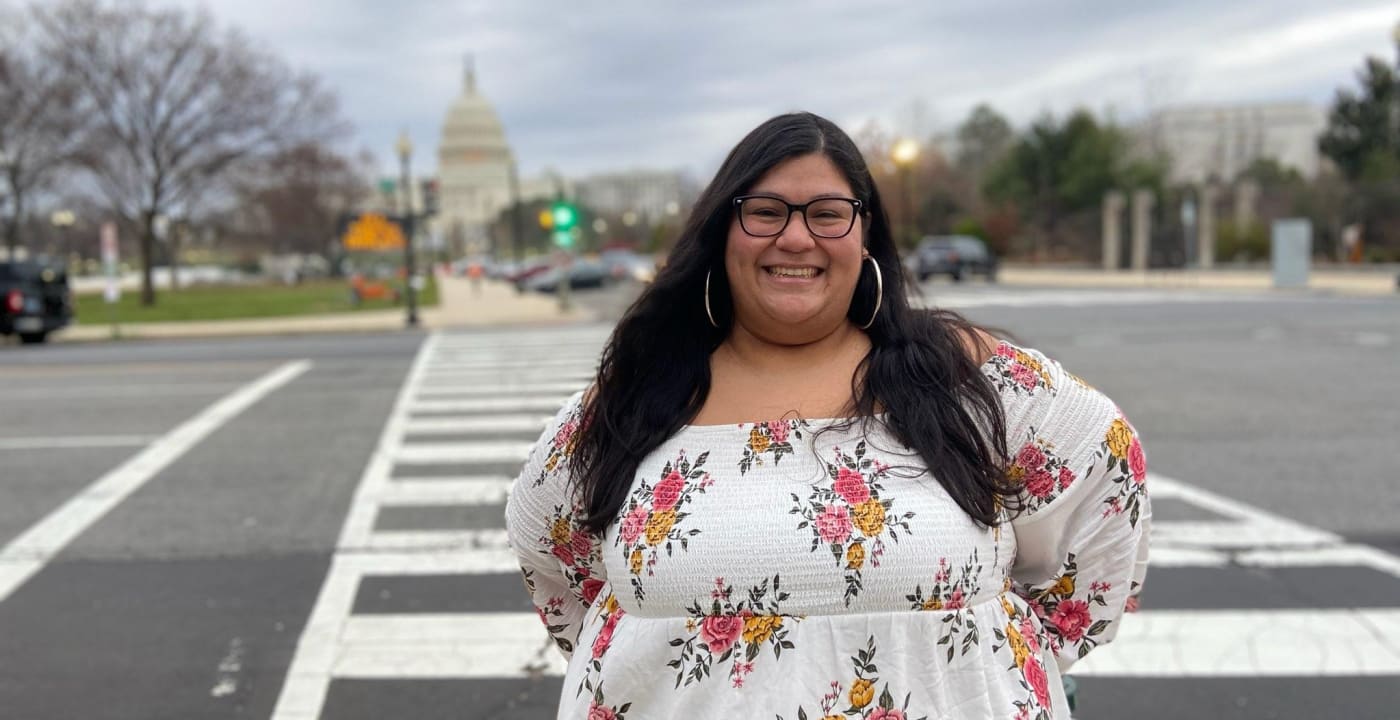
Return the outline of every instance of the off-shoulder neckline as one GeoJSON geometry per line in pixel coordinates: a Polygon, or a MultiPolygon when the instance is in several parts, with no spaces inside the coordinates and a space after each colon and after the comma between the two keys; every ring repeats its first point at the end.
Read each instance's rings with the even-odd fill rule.
{"type": "MultiPolygon", "coordinates": [[[[887,417],[887,413],[882,412],[867,416],[804,418],[782,418],[702,425],[688,424],[682,425],[677,432],[702,431],[710,431],[727,429],[735,430],[773,423],[804,423],[809,426],[821,426],[848,423],[857,424],[871,420],[882,422],[887,417]]],[[[1005,340],[999,340],[986,360],[978,366],[978,371],[984,371],[999,358],[998,351],[1003,347],[1018,348],[1005,340]]]]}

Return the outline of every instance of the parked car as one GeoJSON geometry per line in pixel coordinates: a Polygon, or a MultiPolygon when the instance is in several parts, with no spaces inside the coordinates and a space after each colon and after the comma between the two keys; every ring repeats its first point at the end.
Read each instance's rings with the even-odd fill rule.
{"type": "Polygon", "coordinates": [[[69,324],[73,316],[71,291],[65,269],[35,261],[0,262],[0,335],[18,335],[21,341],[27,344],[44,342],[48,334],[69,324]]]}
{"type": "MultiPolygon", "coordinates": [[[[590,288],[600,288],[612,279],[607,265],[600,261],[583,258],[577,258],[572,261],[567,271],[571,289],[590,288]]],[[[524,288],[530,290],[543,293],[557,292],[560,279],[565,274],[561,267],[556,266],[524,280],[524,288]]]]}
{"type": "Polygon", "coordinates": [[[950,236],[927,236],[920,241],[910,261],[910,269],[921,283],[934,275],[948,274],[956,283],[971,274],[984,275],[988,281],[996,281],[997,259],[982,240],[969,236],[954,235],[950,236]]]}
{"type": "Polygon", "coordinates": [[[652,256],[638,254],[630,250],[616,249],[601,252],[601,260],[607,266],[610,277],[614,280],[625,280],[629,279],[637,282],[648,283],[654,279],[656,271],[656,261],[652,256]]]}

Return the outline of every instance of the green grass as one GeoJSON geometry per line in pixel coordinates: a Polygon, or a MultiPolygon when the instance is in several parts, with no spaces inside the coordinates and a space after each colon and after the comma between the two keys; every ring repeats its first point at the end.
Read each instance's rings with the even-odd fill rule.
{"type": "MultiPolygon", "coordinates": [[[[316,280],[293,286],[277,284],[242,286],[200,286],[157,292],[156,306],[141,307],[139,290],[124,291],[115,308],[118,321],[124,323],[198,321],[232,319],[261,318],[392,309],[404,307],[386,300],[366,301],[357,307],[352,305],[348,280],[316,280]]],[[[76,322],[80,324],[104,324],[110,321],[109,310],[101,293],[74,295],[76,322]]],[[[436,282],[430,277],[418,297],[420,307],[435,306],[438,302],[436,282]]]]}

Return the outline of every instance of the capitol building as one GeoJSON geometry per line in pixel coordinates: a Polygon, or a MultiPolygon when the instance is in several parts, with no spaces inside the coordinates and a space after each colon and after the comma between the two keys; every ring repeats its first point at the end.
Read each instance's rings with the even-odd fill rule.
{"type": "Polygon", "coordinates": [[[491,237],[490,227],[517,197],[523,203],[562,196],[580,202],[597,212],[639,218],[645,223],[675,217],[699,191],[678,172],[638,170],[601,174],[573,182],[548,169],[538,177],[518,178],[516,160],[496,111],[478,89],[474,68],[468,60],[461,94],[453,101],[446,114],[438,147],[437,214],[429,223],[435,244],[454,258],[484,253],[498,256],[510,252],[504,247],[497,247],[503,239],[491,237]]]}

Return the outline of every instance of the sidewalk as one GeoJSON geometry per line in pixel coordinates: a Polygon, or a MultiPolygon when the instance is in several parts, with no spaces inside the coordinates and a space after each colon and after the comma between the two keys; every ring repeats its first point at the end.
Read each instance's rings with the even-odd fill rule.
{"type": "MultiPolygon", "coordinates": [[[[467,278],[438,275],[439,306],[419,309],[420,326],[426,329],[532,324],[543,325],[570,324],[595,320],[593,314],[577,307],[567,314],[561,313],[554,297],[531,293],[519,294],[512,285],[495,281],[482,281],[478,295],[467,278]]],[[[400,308],[392,310],[336,313],[320,315],[195,322],[132,323],[120,325],[122,339],[178,338],[371,332],[405,329],[406,310],[400,308]]],[[[109,324],[72,325],[53,335],[51,340],[61,342],[110,340],[112,333],[109,324]]]]}
{"type": "Polygon", "coordinates": [[[1268,292],[1316,292],[1370,296],[1386,295],[1400,297],[1397,287],[1397,276],[1395,269],[1363,270],[1314,269],[1309,275],[1309,283],[1306,289],[1274,289],[1271,271],[1267,269],[1160,270],[1107,272],[1096,269],[1005,265],[998,270],[998,281],[1006,285],[1026,285],[1085,288],[1136,288],[1268,292]]]}
{"type": "MultiPolygon", "coordinates": [[[[1311,293],[1400,298],[1394,271],[1314,270],[1310,275],[1309,288],[1297,290],[1274,290],[1268,269],[1120,271],[1115,274],[1089,268],[1058,268],[1006,265],[999,270],[998,281],[1005,286],[1031,286],[1064,288],[1167,289],[1265,293],[1311,293]]],[[[440,305],[420,310],[421,326],[428,329],[522,325],[556,325],[595,321],[594,313],[576,307],[567,314],[560,312],[553,296],[517,293],[512,285],[496,281],[482,281],[478,295],[467,278],[438,275],[440,305]]],[[[123,324],[120,329],[123,338],[176,338],[389,331],[404,329],[405,313],[402,308],[395,310],[239,320],[123,324]]],[[[111,339],[110,325],[99,324],[68,327],[53,336],[54,341],[97,341],[111,339]]]]}

